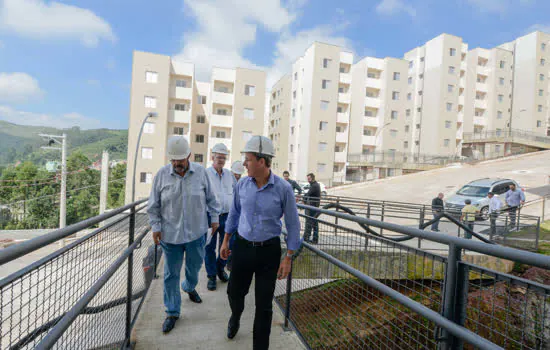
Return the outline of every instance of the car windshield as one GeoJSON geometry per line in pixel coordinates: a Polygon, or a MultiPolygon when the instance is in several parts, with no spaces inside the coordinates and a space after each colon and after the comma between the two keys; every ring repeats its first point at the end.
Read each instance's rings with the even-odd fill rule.
{"type": "Polygon", "coordinates": [[[480,197],[486,197],[490,189],[489,187],[484,187],[465,185],[467,186],[462,187],[457,193],[458,195],[467,196],[480,197]]]}

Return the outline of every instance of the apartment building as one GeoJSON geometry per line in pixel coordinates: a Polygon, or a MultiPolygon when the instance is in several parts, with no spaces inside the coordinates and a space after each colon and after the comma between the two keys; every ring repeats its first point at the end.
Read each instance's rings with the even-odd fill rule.
{"type": "Polygon", "coordinates": [[[279,151],[274,169],[278,174],[287,169],[295,179],[304,180],[309,172],[315,173],[319,181],[330,183],[336,178],[344,179],[349,137],[349,115],[351,100],[351,68],[354,56],[340,47],[316,42],[309,47],[304,54],[293,64],[291,74],[277,83],[272,90],[270,98],[270,116],[269,135],[279,151]],[[287,112],[290,116],[285,118],[287,112]]]}
{"type": "MultiPolygon", "coordinates": [[[[143,119],[150,112],[156,113],[156,117],[150,118],[144,126],[143,132],[138,151],[136,174],[136,199],[144,198],[149,195],[153,178],[158,169],[169,162],[166,156],[166,144],[168,137],[175,134],[187,136],[192,149],[191,160],[206,166],[210,163],[212,146],[220,142],[226,144],[230,151],[227,167],[234,161],[242,158],[240,152],[248,139],[255,134],[262,134],[264,126],[265,91],[266,74],[262,71],[239,68],[231,69],[213,68],[210,82],[196,82],[193,63],[175,61],[168,56],[135,51],[133,57],[132,79],[128,139],[128,169],[133,169],[138,136],[143,119]]],[[[128,171],[126,179],[126,203],[131,200],[132,173],[128,171]]]]}
{"type": "Polygon", "coordinates": [[[545,136],[550,127],[549,114],[550,102],[549,98],[550,78],[550,34],[536,31],[510,42],[498,46],[513,53],[513,84],[512,111],[510,120],[511,128],[533,132],[545,136]]]}

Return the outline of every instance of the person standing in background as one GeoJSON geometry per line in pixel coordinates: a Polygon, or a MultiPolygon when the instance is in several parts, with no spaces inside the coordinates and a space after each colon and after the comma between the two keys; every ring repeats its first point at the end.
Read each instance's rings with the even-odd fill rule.
{"type": "MultiPolygon", "coordinates": [[[[313,244],[317,244],[319,239],[319,235],[318,222],[314,217],[316,215],[316,211],[307,209],[306,212],[307,217],[306,222],[304,237],[304,241],[309,242],[313,244]],[[313,238],[310,240],[312,229],[313,231],[313,238]]],[[[315,207],[319,207],[320,203],[321,189],[319,183],[315,179],[315,175],[311,173],[307,175],[307,176],[310,187],[308,191],[304,196],[303,200],[304,204],[315,207]]]]}
{"type": "Polygon", "coordinates": [[[525,196],[523,191],[516,189],[516,184],[511,184],[509,189],[506,193],[505,197],[508,207],[507,211],[509,212],[510,220],[510,225],[513,231],[516,229],[516,219],[519,208],[525,203],[525,196]]]}
{"type": "Polygon", "coordinates": [[[431,224],[431,230],[435,232],[439,232],[439,226],[440,218],[443,213],[444,209],[444,205],[443,201],[444,195],[443,193],[439,193],[438,196],[433,199],[431,204],[433,216],[433,218],[437,220],[431,224]]]}
{"type": "Polygon", "coordinates": [[[237,182],[241,179],[241,177],[244,172],[244,167],[241,161],[236,161],[232,164],[231,169],[231,170],[237,182]]]}
{"type": "MultiPolygon", "coordinates": [[[[461,221],[472,231],[474,231],[474,226],[476,218],[476,216],[479,212],[475,206],[471,205],[471,200],[466,198],[465,203],[466,205],[463,207],[461,213],[462,213],[461,217],[461,221]]],[[[469,239],[471,239],[472,235],[471,232],[465,231],[464,236],[464,238],[469,239]]]]}

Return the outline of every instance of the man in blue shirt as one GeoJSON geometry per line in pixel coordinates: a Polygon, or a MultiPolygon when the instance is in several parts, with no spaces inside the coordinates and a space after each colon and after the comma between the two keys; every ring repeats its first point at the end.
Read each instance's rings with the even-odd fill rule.
{"type": "Polygon", "coordinates": [[[508,208],[510,219],[510,224],[513,229],[516,224],[516,218],[519,207],[525,203],[525,196],[522,190],[517,190],[515,184],[511,184],[509,189],[506,193],[505,197],[508,208]]]}
{"type": "Polygon", "coordinates": [[[208,278],[207,289],[212,291],[217,289],[216,274],[222,282],[228,282],[228,276],[224,269],[227,261],[216,255],[216,247],[221,248],[225,231],[225,225],[232,201],[233,197],[233,190],[237,181],[230,170],[224,168],[226,162],[226,158],[229,153],[227,146],[222,143],[217,143],[212,149],[212,165],[206,171],[214,190],[221,205],[221,213],[219,216],[219,226],[217,230],[212,232],[212,237],[208,245],[206,245],[205,258],[205,266],[208,278]]]}
{"type": "Polygon", "coordinates": [[[268,349],[272,317],[272,301],[277,278],[285,279],[290,271],[292,254],[300,247],[300,223],[293,190],[288,182],[273,174],[270,168],[272,159],[275,154],[272,142],[264,136],[254,136],[247,143],[243,152],[245,156],[244,166],[248,169],[248,177],[239,181],[235,189],[233,203],[226,224],[226,233],[221,252],[222,258],[227,259],[231,253],[233,264],[227,291],[232,314],[229,321],[227,335],[229,339],[234,339],[239,329],[241,316],[244,309],[244,301],[255,274],[255,288],[256,304],[253,331],[253,349],[268,349]],[[281,263],[281,250],[280,237],[282,226],[281,219],[284,215],[287,232],[287,252],[281,263]],[[232,234],[236,235],[233,250],[229,250],[229,243],[232,234]]]}
{"type": "Polygon", "coordinates": [[[181,303],[181,296],[179,288],[180,274],[185,254],[185,279],[180,287],[188,294],[192,302],[199,303],[203,302],[195,289],[198,282],[198,273],[204,260],[205,244],[205,235],[208,225],[207,211],[210,216],[213,231],[217,230],[220,207],[210,181],[204,168],[198,164],[189,162],[191,151],[187,140],[182,136],[171,136],[167,144],[167,155],[171,163],[161,168],[156,175],[153,183],[147,211],[152,229],[154,242],[161,245],[165,256],[164,269],[164,301],[167,317],[163,325],[163,332],[167,333],[171,331],[180,315],[181,303]]]}

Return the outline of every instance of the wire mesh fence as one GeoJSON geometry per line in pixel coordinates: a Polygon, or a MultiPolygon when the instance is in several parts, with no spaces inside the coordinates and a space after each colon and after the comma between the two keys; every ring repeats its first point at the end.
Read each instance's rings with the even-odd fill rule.
{"type": "MultiPolygon", "coordinates": [[[[324,212],[323,219],[301,214],[302,227],[312,227],[310,237],[306,229],[304,239],[311,244],[301,248],[294,259],[290,277],[285,281],[278,281],[274,298],[285,314],[287,323],[295,329],[307,347],[313,349],[437,349],[449,338],[448,333],[433,322],[360,279],[358,275],[326,259],[310,247],[315,247],[353,270],[375,279],[391,289],[462,326],[483,338],[506,349],[550,349],[550,270],[538,268],[526,272],[537,275],[528,278],[497,271],[471,263],[471,257],[460,258],[462,249],[453,248],[459,253],[453,257],[435,254],[366,232],[358,226],[361,220],[338,218],[338,224],[331,215],[324,212]],[[314,228],[318,226],[319,238],[315,241],[314,228]]],[[[470,350],[478,347],[460,339],[454,339],[456,343],[470,350]]],[[[492,259],[487,255],[484,260],[492,259]]]]}
{"type": "MultiPolygon", "coordinates": [[[[0,349],[26,349],[35,348],[48,333],[83,296],[128,247],[129,243],[130,215],[125,216],[81,238],[60,250],[3,279],[0,283],[0,349]]],[[[128,268],[127,262],[122,264],[56,343],[55,348],[93,348],[119,346],[125,341],[128,268]]],[[[134,315],[145,294],[148,284],[152,278],[148,259],[149,247],[153,241],[148,234],[139,247],[134,252],[133,275],[132,310],[134,315]]],[[[135,237],[144,235],[149,229],[146,215],[138,212],[135,219],[135,237]]]]}

